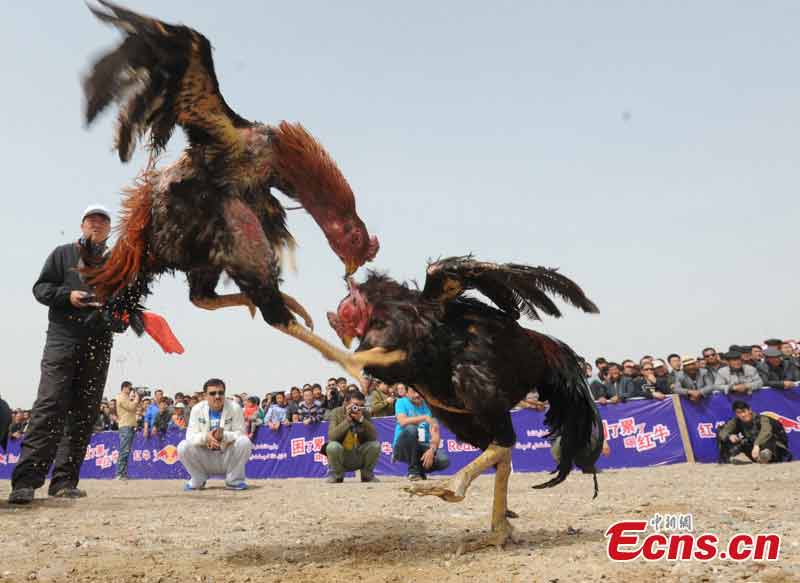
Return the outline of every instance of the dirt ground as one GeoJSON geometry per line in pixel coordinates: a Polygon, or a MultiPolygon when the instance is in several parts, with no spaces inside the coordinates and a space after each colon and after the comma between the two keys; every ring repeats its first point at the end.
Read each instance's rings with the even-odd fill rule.
{"type": "Polygon", "coordinates": [[[501,550],[493,548],[462,556],[455,554],[461,540],[487,532],[493,478],[485,475],[475,482],[465,502],[451,505],[434,498],[411,498],[401,490],[405,480],[387,478],[377,485],[348,480],[342,485],[328,485],[315,480],[253,481],[249,491],[231,493],[212,481],[207,491],[184,493],[177,481],[83,481],[90,497],[76,501],[39,498],[29,507],[9,507],[5,502],[10,485],[0,481],[0,581],[139,582],[229,582],[286,581],[325,583],[367,581],[415,582],[478,581],[561,582],[654,580],[689,582],[744,581],[772,583],[800,580],[800,462],[775,466],[678,465],[646,469],[607,471],[600,475],[600,496],[593,502],[591,478],[575,473],[564,484],[549,490],[531,490],[530,485],[544,481],[545,474],[516,474],[511,477],[510,507],[520,515],[513,521],[519,541],[501,550]],[[724,542],[737,532],[782,534],[783,540],[778,562],[655,562],[613,563],[607,558],[604,531],[612,522],[626,518],[649,518],[654,514],[693,513],[695,531],[717,533],[724,542]]]}

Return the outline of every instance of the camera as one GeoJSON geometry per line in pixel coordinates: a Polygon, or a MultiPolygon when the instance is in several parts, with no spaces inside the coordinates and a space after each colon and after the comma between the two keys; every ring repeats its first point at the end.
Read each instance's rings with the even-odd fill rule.
{"type": "Polygon", "coordinates": [[[145,386],[141,387],[133,387],[132,390],[136,392],[139,396],[140,398],[149,397],[151,396],[151,391],[149,387],[145,386]]]}
{"type": "Polygon", "coordinates": [[[365,409],[366,408],[361,406],[354,404],[347,406],[347,412],[350,413],[357,413],[365,409]]]}

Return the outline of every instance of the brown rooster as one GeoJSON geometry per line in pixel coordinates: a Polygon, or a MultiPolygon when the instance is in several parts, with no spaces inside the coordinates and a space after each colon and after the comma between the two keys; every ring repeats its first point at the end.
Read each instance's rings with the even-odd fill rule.
{"type": "Polygon", "coordinates": [[[179,271],[187,273],[192,303],[208,310],[231,306],[245,306],[254,314],[257,307],[267,323],[321,350],[326,358],[349,362],[348,370],[355,370],[351,357],[328,345],[310,331],[313,322],[299,302],[279,290],[282,252],[293,249],[294,241],[285,224],[285,209],[269,190],[274,187],[301,204],[321,228],[333,250],[345,264],[347,276],[375,257],[379,246],[357,214],[352,189],[324,148],[300,125],[282,122],[275,126],[245,120],[228,106],[219,91],[209,40],[193,29],[145,17],[107,1],[99,0],[104,8],[89,8],[99,19],[116,27],[126,35],[121,45],[96,61],[84,83],[87,124],[113,101],[120,104],[115,146],[123,163],[129,160],[138,140],[147,136],[152,158],[135,186],[127,191],[116,243],[102,265],[87,265],[82,273],[112,313],[140,313],[139,298],[148,294],[152,280],[161,273],[179,271]],[[189,144],[177,162],[156,169],[155,156],[163,150],[177,124],[183,128],[189,144]],[[214,291],[223,271],[239,286],[241,293],[218,295],[214,291]],[[293,314],[301,316],[309,329],[297,324],[293,314]]]}
{"type": "Polygon", "coordinates": [[[433,495],[454,503],[463,500],[472,481],[489,467],[496,466],[491,535],[484,541],[465,547],[472,550],[488,544],[503,545],[513,532],[508,521],[507,492],[512,449],[516,439],[509,411],[534,387],[549,405],[545,420],[553,438],[560,437],[560,458],[556,477],[538,487],[550,487],[563,481],[575,464],[591,472],[602,447],[600,418],[584,378],[584,371],[576,355],[565,343],[520,326],[516,321],[523,315],[539,320],[539,311],[557,317],[562,314],[547,294],[551,293],[587,312],[597,312],[597,307],[587,298],[579,286],[555,270],[523,265],[480,262],[468,256],[444,259],[428,265],[424,290],[416,290],[382,275],[371,273],[363,284],[350,283],[350,293],[327,318],[346,346],[355,338],[359,338],[358,359],[368,373],[386,382],[412,384],[424,397],[434,414],[461,440],[483,450],[483,454],[449,479],[412,486],[412,494],[433,495]],[[475,289],[491,300],[494,306],[463,294],[475,289]]]}

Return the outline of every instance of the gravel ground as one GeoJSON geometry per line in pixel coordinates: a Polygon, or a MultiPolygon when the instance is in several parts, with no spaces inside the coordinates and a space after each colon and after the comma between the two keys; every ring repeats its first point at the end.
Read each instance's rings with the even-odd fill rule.
{"type": "MultiPolygon", "coordinates": [[[[461,541],[487,532],[493,479],[485,475],[474,483],[465,502],[451,505],[434,498],[411,498],[401,490],[406,481],[388,478],[375,485],[349,480],[343,485],[328,485],[315,480],[254,481],[247,492],[229,492],[213,481],[205,492],[183,493],[180,481],[83,481],[90,497],[75,501],[39,498],[29,507],[11,507],[0,501],[0,581],[141,582],[220,582],[293,581],[297,582],[414,581],[506,581],[559,583],[593,581],[657,580],[687,582],[746,581],[772,583],[800,580],[800,511],[797,506],[800,463],[769,466],[674,465],[669,467],[608,471],[600,475],[600,496],[592,502],[591,478],[575,473],[559,487],[543,491],[530,490],[530,485],[544,481],[544,474],[518,474],[511,477],[510,507],[520,515],[513,521],[519,541],[501,550],[493,548],[458,557],[456,550],[461,541]],[[737,532],[776,532],[784,537],[778,562],[655,562],[613,563],[607,558],[604,531],[611,523],[624,518],[649,518],[655,513],[692,513],[696,531],[717,533],[724,542],[737,532]]],[[[0,497],[5,501],[11,485],[0,481],[0,497]]]]}

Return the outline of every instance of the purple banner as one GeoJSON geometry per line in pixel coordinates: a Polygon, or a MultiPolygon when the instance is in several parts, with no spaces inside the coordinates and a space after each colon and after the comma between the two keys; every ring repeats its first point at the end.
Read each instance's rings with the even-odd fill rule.
{"type": "Polygon", "coordinates": [[[696,461],[701,462],[716,462],[718,458],[718,451],[716,443],[716,429],[734,416],[731,403],[736,400],[741,400],[749,403],[754,412],[771,416],[782,424],[787,434],[790,449],[795,460],[800,460],[800,389],[781,390],[764,388],[755,392],[751,395],[732,395],[716,394],[697,403],[682,399],[682,407],[696,461]]]}
{"type": "MultiPolygon", "coordinates": [[[[640,467],[686,462],[686,458],[679,432],[677,420],[672,400],[666,399],[661,401],[635,400],[620,404],[599,406],[605,434],[611,452],[608,457],[602,456],[596,465],[600,468],[640,467]]],[[[550,454],[550,442],[546,439],[547,429],[544,423],[545,413],[522,409],[511,416],[518,439],[511,458],[514,471],[525,472],[551,471],[556,463],[550,454]]]]}
{"type": "MultiPolygon", "coordinates": [[[[639,467],[686,462],[672,399],[662,401],[642,400],[600,407],[605,434],[611,449],[610,457],[600,457],[599,468],[639,467]]],[[[246,472],[248,478],[259,479],[302,477],[324,477],[327,472],[327,458],[320,452],[326,440],[327,422],[316,425],[291,424],[274,432],[266,427],[259,428],[246,472]]],[[[163,437],[144,438],[140,433],[135,436],[129,462],[129,477],[144,479],[176,479],[188,477],[177,456],[177,446],[183,438],[183,431],[171,431],[163,437]]],[[[556,465],[550,453],[543,413],[522,409],[511,414],[517,438],[512,457],[513,471],[524,472],[551,471],[556,465]]],[[[696,459],[705,462],[717,461],[715,428],[732,416],[730,404],[734,399],[723,395],[716,395],[697,404],[685,399],[681,401],[696,459]]],[[[770,415],[779,420],[786,429],[795,458],[800,460],[800,390],[782,391],[764,389],[747,398],[756,411],[770,415]]],[[[116,432],[106,432],[93,435],[81,472],[83,478],[109,479],[115,476],[118,453],[118,436],[116,432]]],[[[408,471],[405,464],[392,462],[392,442],[396,420],[392,417],[374,419],[381,445],[381,454],[376,469],[376,474],[402,476],[408,471]]],[[[457,440],[446,428],[442,428],[442,441],[452,464],[443,474],[452,474],[480,455],[478,450],[457,440]]],[[[9,479],[20,454],[20,441],[11,440],[8,451],[0,454],[0,479],[9,479]]]]}

